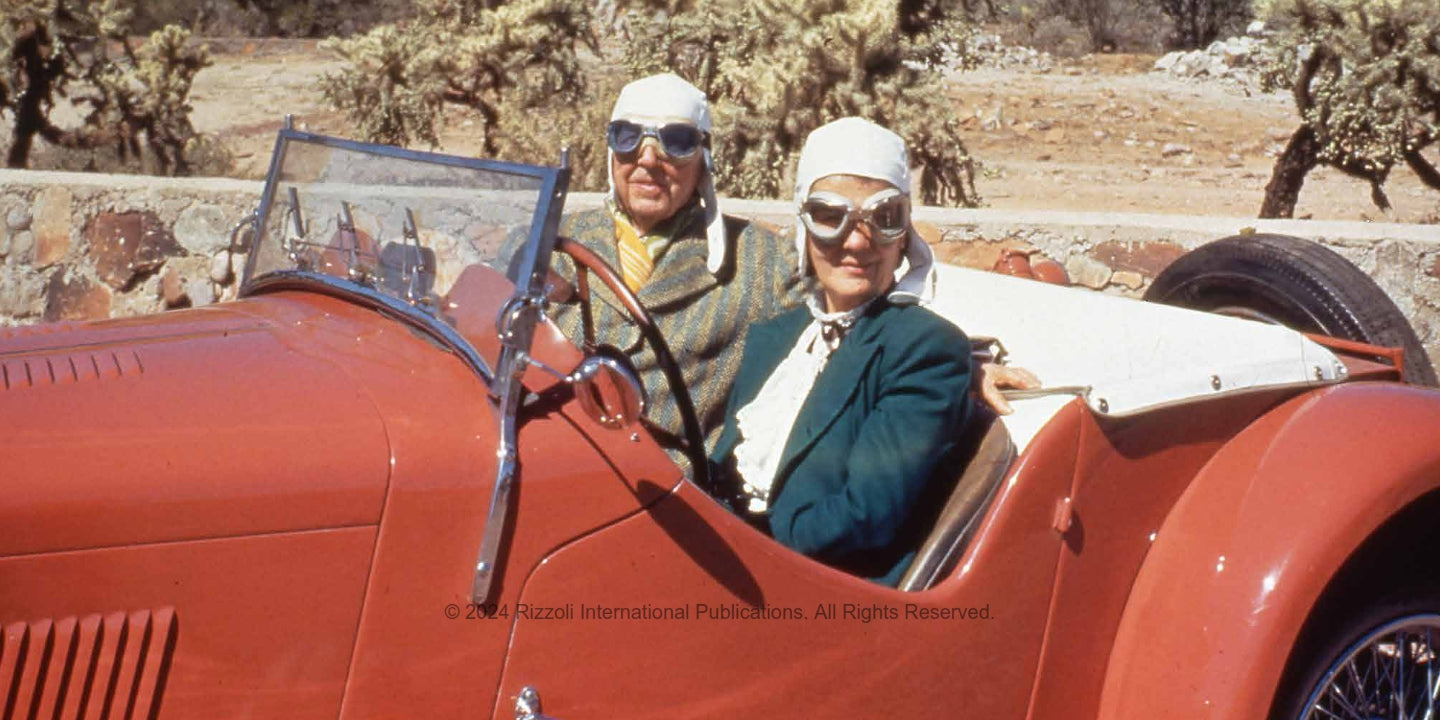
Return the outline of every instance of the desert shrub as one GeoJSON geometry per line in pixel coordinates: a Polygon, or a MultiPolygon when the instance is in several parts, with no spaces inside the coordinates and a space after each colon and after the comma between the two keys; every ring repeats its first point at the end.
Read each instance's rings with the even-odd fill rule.
{"type": "Polygon", "coordinates": [[[1236,29],[1251,17],[1250,0],[1159,0],[1160,9],[1174,22],[1172,43],[1175,47],[1189,49],[1205,47],[1220,37],[1222,32],[1236,29]]]}
{"type": "MultiPolygon", "coordinates": [[[[593,13],[626,33],[622,63],[633,77],[671,69],[693,81],[710,95],[716,122],[717,186],[726,194],[771,197],[789,194],[789,174],[807,133],[822,123],[846,115],[863,115],[895,129],[910,142],[913,160],[922,167],[920,193],[925,202],[973,204],[978,201],[973,182],[975,165],[961,141],[959,123],[946,98],[936,66],[964,46],[965,30],[952,6],[933,0],[809,0],[803,2],[716,0],[635,0],[598,4],[593,13]]],[[[516,0],[484,8],[473,0],[426,0],[414,21],[377,27],[364,36],[326,43],[348,61],[347,68],[321,82],[326,98],[346,112],[364,139],[395,144],[437,143],[447,106],[469,107],[479,115],[485,153],[506,159],[553,163],[560,147],[570,147],[576,188],[605,186],[604,127],[622,78],[609,72],[604,61],[580,65],[579,52],[599,53],[588,5],[580,0],[516,0]]]]}
{"type": "Polygon", "coordinates": [[[1440,16],[1436,15],[1433,0],[1296,0],[1286,23],[1289,28],[1275,43],[1262,79],[1268,88],[1289,88],[1302,120],[1275,166],[1260,213],[1262,217],[1291,217],[1306,174],[1318,164],[1326,164],[1370,183],[1373,203],[1385,210],[1390,205],[1382,187],[1395,165],[1404,163],[1429,187],[1440,190],[1440,174],[1422,152],[1440,140],[1440,16]]]}
{"type": "Polygon", "coordinates": [[[180,24],[198,34],[219,35],[314,37],[351,34],[384,22],[395,22],[413,14],[415,8],[407,0],[146,0],[136,5],[133,26],[135,32],[148,33],[169,24],[180,24]]]}
{"type": "Polygon", "coordinates": [[[1020,26],[1020,33],[1008,41],[1048,53],[1060,57],[1077,57],[1092,52],[1093,48],[1090,38],[1084,28],[1063,15],[1038,13],[1031,10],[1020,26]]]}
{"type": "Polygon", "coordinates": [[[847,115],[863,116],[897,131],[910,145],[912,162],[922,169],[919,193],[925,203],[974,205],[978,200],[974,185],[975,164],[962,142],[958,120],[935,67],[965,45],[966,27],[950,8],[938,2],[883,0],[800,0],[763,0],[749,3],[697,0],[692,10],[631,23],[633,36],[627,46],[627,64],[635,76],[671,69],[695,83],[710,96],[717,127],[714,148],[718,186],[723,193],[755,197],[786,197],[790,191],[792,169],[808,132],[826,122],[847,115]]]}
{"type": "Polygon", "coordinates": [[[52,145],[74,150],[108,149],[121,161],[137,158],[150,170],[162,174],[187,174],[193,169],[187,151],[198,136],[189,120],[188,96],[195,74],[209,64],[207,49],[191,47],[188,31],[174,25],[162,28],[136,49],[127,36],[133,14],[124,0],[15,0],[0,22],[0,52],[7,61],[0,76],[0,109],[13,119],[7,163],[10,167],[27,167],[36,137],[52,145]],[[50,118],[58,97],[70,100],[84,115],[79,127],[61,127],[50,118]]]}
{"type": "Polygon", "coordinates": [[[1010,41],[1060,56],[1073,57],[1113,47],[1115,39],[1112,5],[1119,0],[1020,0],[1008,8],[1019,29],[1019,35],[1010,41]]]}
{"type": "Polygon", "coordinates": [[[423,0],[417,7],[417,17],[404,23],[380,25],[366,34],[348,39],[331,39],[323,45],[349,62],[341,72],[323,77],[320,88],[331,104],[345,111],[361,135],[368,140],[403,145],[415,140],[436,145],[446,105],[460,105],[479,114],[486,154],[499,154],[502,110],[528,117],[536,110],[561,107],[584,100],[585,80],[577,55],[579,47],[595,47],[589,4],[584,0],[515,0],[501,4],[476,0],[423,0]]]}
{"type": "Polygon", "coordinates": [[[1117,49],[1122,51],[1158,53],[1168,48],[1173,42],[1173,25],[1160,7],[1152,0],[1111,0],[1116,3],[1115,18],[1112,29],[1117,49]]]}
{"type": "Polygon", "coordinates": [[[1064,57],[1074,57],[1097,51],[1154,52],[1162,49],[1171,31],[1170,23],[1153,0],[1020,0],[1008,9],[1015,35],[1006,37],[1007,41],[1023,45],[1064,57]]]}

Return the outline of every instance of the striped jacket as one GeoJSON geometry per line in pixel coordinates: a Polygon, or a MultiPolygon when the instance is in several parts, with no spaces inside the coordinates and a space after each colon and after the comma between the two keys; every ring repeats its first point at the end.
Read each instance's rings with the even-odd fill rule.
{"type": "MultiPolygon", "coordinates": [[[[690,211],[690,221],[659,258],[650,277],[638,294],[665,338],[683,373],[709,447],[713,446],[723,422],[726,405],[739,366],[748,327],[803,303],[803,286],[795,271],[797,265],[794,246],[779,234],[739,218],[726,216],[727,235],[731,243],[726,264],[716,276],[706,268],[707,250],[703,213],[690,211]]],[[[597,300],[592,306],[597,345],[611,345],[625,353],[634,364],[650,399],[647,418],[665,432],[683,439],[683,428],[679,413],[653,353],[614,296],[593,278],[589,288],[597,300]]],[[[605,207],[569,215],[563,220],[560,232],[593,250],[619,272],[620,265],[613,220],[605,207]]],[[[551,318],[579,346],[583,333],[578,303],[570,302],[551,307],[551,318]]],[[[556,253],[553,269],[572,282],[576,276],[569,259],[556,253]]],[[[662,437],[661,443],[673,449],[673,443],[662,437]]]]}

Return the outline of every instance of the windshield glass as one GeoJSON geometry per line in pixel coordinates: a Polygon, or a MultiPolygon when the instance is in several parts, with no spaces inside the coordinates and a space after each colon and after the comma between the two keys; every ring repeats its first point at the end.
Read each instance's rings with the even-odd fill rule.
{"type": "MultiPolygon", "coordinates": [[[[507,269],[509,262],[499,262],[502,250],[522,263],[548,257],[548,252],[514,253],[517,248],[538,244],[550,208],[556,169],[422,153],[282,130],[261,201],[259,223],[246,274],[246,283],[278,272],[296,271],[320,274],[374,291],[432,313],[466,267],[480,263],[507,269]]],[[[525,278],[534,268],[510,267],[512,279],[525,278]]]]}

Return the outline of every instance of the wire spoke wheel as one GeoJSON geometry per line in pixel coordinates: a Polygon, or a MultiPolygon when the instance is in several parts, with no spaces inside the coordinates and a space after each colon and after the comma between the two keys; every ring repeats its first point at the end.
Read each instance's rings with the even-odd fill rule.
{"type": "Polygon", "coordinates": [[[1440,669],[1437,646],[1440,641],[1440,615],[1425,614],[1401,617],[1372,630],[1344,651],[1330,667],[1311,692],[1299,717],[1305,720],[1440,720],[1440,669]]]}

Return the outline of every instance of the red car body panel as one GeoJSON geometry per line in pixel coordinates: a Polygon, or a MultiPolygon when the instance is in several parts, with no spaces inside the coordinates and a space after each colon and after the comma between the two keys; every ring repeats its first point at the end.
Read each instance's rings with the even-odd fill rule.
{"type": "Polygon", "coordinates": [[[304,342],[287,343],[281,328],[230,310],[216,309],[167,314],[140,333],[129,332],[133,323],[102,323],[90,328],[72,326],[56,333],[29,332],[7,347],[3,362],[12,381],[5,394],[0,433],[5,439],[5,492],[0,494],[0,556],[372,524],[381,516],[388,465],[382,422],[354,384],[321,355],[296,351],[304,342]]]}
{"type": "Polygon", "coordinates": [[[1440,472],[1434,444],[1440,436],[1440,416],[1433,391],[1393,384],[1357,383],[1299,395],[1241,432],[1190,484],[1168,515],[1138,576],[1112,653],[1100,712],[1102,717],[1250,718],[1266,713],[1290,648],[1321,590],[1361,542],[1404,506],[1435,490],[1440,472]]]}
{"type": "Polygon", "coordinates": [[[141,625],[124,622],[70,635],[55,632],[67,622],[78,624],[141,612],[175,612],[173,655],[143,658],[145,667],[164,672],[162,715],[168,718],[334,718],[342,697],[375,534],[371,526],[13,556],[0,559],[0,608],[4,609],[3,657],[11,672],[1,675],[11,691],[11,718],[38,717],[48,692],[59,692],[65,684],[64,717],[125,717],[132,700],[148,704],[157,690],[138,676],[116,677],[121,667],[137,668],[149,643],[141,625]],[[28,684],[13,676],[16,668],[31,673],[28,684]]]}
{"type": "Polygon", "coordinates": [[[1021,717],[1025,712],[1041,648],[1061,537],[1052,529],[1054,503],[1071,492],[1075,453],[1086,411],[1072,403],[1035,440],[1010,475],[1024,480],[1005,484],[990,516],[961,563],[962,572],[925,592],[906,593],[876,585],[800,557],[752,529],[689,483],[647,511],[561,549],[527,581],[522,600],[532,606],[573,606],[574,618],[518,620],[495,717],[507,716],[504,702],[527,684],[545,689],[546,712],[566,718],[631,717],[745,717],[797,707],[816,717],[902,715],[954,706],[984,717],[1021,717]],[[685,607],[694,610],[700,605],[731,610],[759,605],[800,609],[807,621],[758,619],[731,621],[693,615],[681,621],[586,621],[580,607],[685,607]],[[955,622],[905,618],[903,607],[912,603],[918,608],[989,607],[993,619],[955,622]],[[864,618],[859,613],[874,607],[895,608],[901,616],[864,618]],[[819,607],[834,608],[835,618],[818,619],[819,607]],[[846,603],[858,611],[846,618],[846,603]]]}

